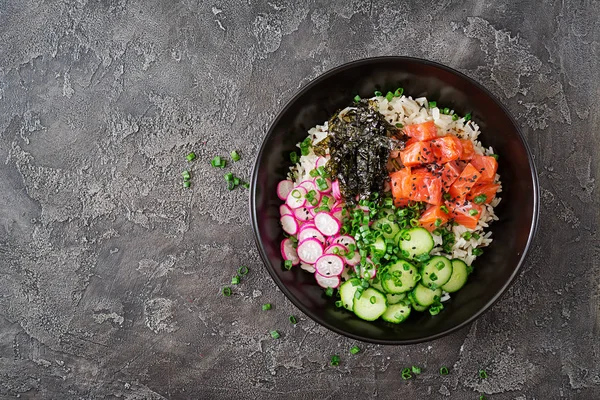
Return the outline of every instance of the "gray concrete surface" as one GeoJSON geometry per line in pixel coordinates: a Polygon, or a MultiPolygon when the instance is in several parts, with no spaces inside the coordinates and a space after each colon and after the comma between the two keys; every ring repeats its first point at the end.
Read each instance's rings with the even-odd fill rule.
{"type": "Polygon", "coordinates": [[[318,399],[478,399],[482,393],[489,399],[600,399],[599,283],[600,270],[598,173],[600,80],[600,3],[592,1],[468,1],[464,2],[324,1],[90,1],[0,0],[0,399],[256,399],[279,398],[318,399]],[[292,306],[275,287],[262,266],[252,240],[247,213],[247,190],[226,191],[221,171],[210,168],[208,159],[239,148],[243,159],[230,170],[247,178],[257,146],[281,105],[312,78],[341,63],[368,56],[400,54],[428,58],[461,70],[490,88],[517,117],[534,152],[540,173],[542,200],[540,233],[517,282],[496,306],[468,328],[435,342],[401,348],[360,344],[364,352],[352,357],[346,351],[355,343],[315,325],[292,306]],[[225,299],[218,292],[242,263],[252,270],[231,298],[225,299]],[[183,157],[191,150],[197,151],[192,190],[182,189],[180,173],[188,165],[183,157]],[[416,380],[402,382],[400,368],[414,364],[425,368],[416,380]],[[332,353],[344,356],[338,368],[327,366],[332,353]],[[436,371],[442,364],[451,367],[451,374],[443,378],[436,371]],[[274,342],[266,331],[278,328],[283,338],[274,342]],[[481,381],[476,374],[480,366],[487,369],[490,378],[481,381]],[[295,328],[286,321],[292,313],[301,319],[295,328]],[[266,301],[275,304],[270,312],[259,311],[266,301]]]}

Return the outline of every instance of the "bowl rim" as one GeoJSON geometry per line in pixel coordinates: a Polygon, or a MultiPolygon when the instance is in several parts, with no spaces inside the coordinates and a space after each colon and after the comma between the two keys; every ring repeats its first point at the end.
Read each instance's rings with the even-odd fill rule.
{"type": "Polygon", "coordinates": [[[260,149],[255,159],[251,176],[251,187],[249,203],[250,213],[253,235],[261,258],[271,277],[282,292],[297,308],[314,321],[334,332],[343,336],[369,343],[385,345],[407,345],[421,343],[441,338],[459,330],[469,325],[492,307],[514,282],[525,261],[538,229],[540,190],[539,186],[538,175],[531,150],[519,126],[507,108],[488,89],[472,78],[461,72],[440,63],[420,58],[404,56],[379,56],[359,59],[342,64],[327,71],[312,79],[305,85],[297,90],[294,96],[288,100],[275,119],[270,123],[269,128],[261,143],[260,149]],[[480,90],[499,106],[516,129],[519,138],[525,148],[531,173],[533,188],[533,214],[527,242],[515,269],[509,278],[494,297],[481,307],[478,311],[461,323],[444,331],[414,339],[381,340],[359,335],[339,329],[323,319],[316,317],[288,290],[286,286],[274,271],[274,267],[270,262],[259,236],[258,223],[256,208],[256,186],[259,164],[263,156],[265,145],[273,134],[274,128],[292,105],[310,89],[324,80],[345,70],[365,64],[392,61],[407,61],[419,63],[441,69],[451,73],[469,82],[480,90]]]}

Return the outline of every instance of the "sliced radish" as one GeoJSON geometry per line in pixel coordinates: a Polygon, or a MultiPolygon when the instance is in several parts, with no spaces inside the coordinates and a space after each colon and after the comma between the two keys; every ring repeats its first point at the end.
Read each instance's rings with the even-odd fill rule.
{"type": "Polygon", "coordinates": [[[310,264],[308,264],[301,262],[299,267],[306,271],[310,273],[315,273],[316,271],[316,269],[314,265],[310,264]]]}
{"type": "Polygon", "coordinates": [[[345,258],[345,262],[349,265],[354,267],[360,264],[361,258],[361,257],[358,251],[354,251],[354,256],[350,259],[349,260],[346,256],[345,258]]]}
{"type": "Polygon", "coordinates": [[[316,207],[320,204],[322,195],[321,194],[317,189],[313,182],[314,181],[312,181],[307,180],[302,182],[299,186],[303,188],[307,191],[307,194],[312,193],[313,195],[311,200],[306,199],[306,204],[305,204],[307,208],[312,208],[316,207]]]}
{"type": "Polygon", "coordinates": [[[333,209],[335,206],[336,201],[335,200],[330,194],[327,194],[323,193],[321,200],[320,206],[325,206],[329,208],[329,209],[333,209]]]}
{"type": "Polygon", "coordinates": [[[333,181],[331,185],[332,193],[335,199],[339,200],[342,198],[340,190],[338,181],[333,181]]]}
{"type": "Polygon", "coordinates": [[[302,224],[299,231],[302,231],[303,229],[314,228],[316,229],[316,227],[313,220],[310,220],[302,224]]]}
{"type": "Polygon", "coordinates": [[[288,195],[286,199],[286,203],[291,209],[295,209],[303,206],[306,202],[305,196],[307,192],[304,187],[297,187],[292,189],[288,195]]]}
{"type": "Polygon", "coordinates": [[[348,250],[346,247],[341,244],[340,244],[335,243],[325,248],[324,253],[327,254],[334,254],[336,255],[341,254],[345,254],[348,250]],[[337,249],[337,253],[336,251],[335,249],[337,249]]]}
{"type": "Polygon", "coordinates": [[[315,215],[314,221],[317,228],[322,233],[327,236],[332,236],[336,234],[340,231],[341,226],[339,220],[334,217],[328,213],[324,212],[320,212],[315,215]]]}
{"type": "Polygon", "coordinates": [[[306,263],[314,264],[319,257],[323,254],[323,246],[321,242],[317,239],[313,238],[308,238],[303,241],[298,245],[297,252],[300,260],[306,263]]]}
{"type": "Polygon", "coordinates": [[[292,265],[298,265],[300,262],[297,252],[295,248],[292,240],[286,237],[281,243],[280,249],[283,259],[292,261],[292,265]]]}
{"type": "Polygon", "coordinates": [[[293,213],[292,211],[287,205],[283,204],[279,207],[281,217],[282,216],[287,215],[293,215],[293,213]]]}
{"type": "Polygon", "coordinates": [[[337,276],[326,277],[317,273],[314,274],[314,275],[318,285],[324,288],[337,288],[340,284],[340,278],[337,276]]]}
{"type": "Polygon", "coordinates": [[[299,185],[300,187],[304,187],[307,191],[312,191],[310,190],[318,191],[314,183],[314,180],[303,180],[299,185]]]}
{"type": "Polygon", "coordinates": [[[329,180],[330,179],[317,177],[317,178],[314,179],[314,184],[317,189],[318,190],[322,193],[330,193],[332,189],[331,186],[331,181],[329,180]],[[318,182],[325,183],[327,187],[323,186],[323,189],[320,189],[318,183],[318,182]]]}
{"type": "Polygon", "coordinates": [[[324,276],[338,276],[343,272],[344,268],[344,262],[341,257],[334,254],[324,254],[316,261],[315,266],[317,273],[324,276]]]}
{"type": "Polygon", "coordinates": [[[343,208],[334,208],[331,213],[333,217],[340,221],[343,219],[343,208]]]}
{"type": "Polygon", "coordinates": [[[352,245],[356,245],[356,242],[354,238],[348,235],[341,235],[335,239],[333,243],[337,244],[341,244],[347,248],[352,244],[352,245]]]}
{"type": "Polygon", "coordinates": [[[298,222],[297,221],[294,216],[290,215],[284,215],[284,216],[280,218],[280,220],[283,230],[290,235],[294,235],[298,232],[299,228],[298,222]]]}
{"type": "Polygon", "coordinates": [[[316,169],[322,166],[324,167],[326,164],[328,160],[324,157],[319,156],[316,160],[315,165],[315,169],[316,169]]]}
{"type": "Polygon", "coordinates": [[[305,222],[313,219],[314,217],[309,211],[309,209],[305,207],[300,207],[295,209],[293,213],[295,217],[298,221],[305,222]]]}
{"type": "Polygon", "coordinates": [[[355,267],[356,272],[363,278],[367,277],[367,278],[371,279],[375,278],[376,274],[376,268],[374,264],[371,260],[370,258],[366,258],[366,262],[365,263],[355,267]]]}
{"type": "Polygon", "coordinates": [[[286,200],[286,199],[291,191],[294,187],[294,183],[290,180],[282,180],[277,186],[277,193],[278,197],[282,200],[286,200]]]}
{"type": "Polygon", "coordinates": [[[344,270],[340,276],[342,279],[346,280],[350,279],[350,275],[353,274],[353,267],[346,265],[344,269],[344,270]]]}
{"type": "Polygon", "coordinates": [[[303,227],[300,231],[298,235],[298,242],[302,242],[307,239],[312,238],[319,240],[321,244],[325,244],[325,239],[324,237],[319,230],[313,227],[305,228],[303,227]]]}

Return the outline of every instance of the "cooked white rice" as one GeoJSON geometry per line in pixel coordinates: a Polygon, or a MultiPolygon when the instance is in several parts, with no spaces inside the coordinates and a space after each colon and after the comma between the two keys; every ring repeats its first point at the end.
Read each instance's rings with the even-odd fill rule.
{"type": "MultiPolygon", "coordinates": [[[[480,132],[477,124],[471,120],[467,121],[462,117],[455,121],[452,118],[453,110],[448,114],[443,114],[438,107],[429,108],[427,98],[423,97],[413,99],[409,96],[395,97],[390,101],[380,95],[371,99],[377,101],[379,111],[392,126],[400,122],[403,126],[421,123],[433,120],[440,135],[452,134],[462,139],[469,139],[473,142],[476,153],[482,155],[490,155],[495,153],[492,147],[484,148],[478,138],[480,132]]],[[[497,196],[490,204],[486,204],[483,208],[481,217],[475,229],[469,229],[461,225],[452,227],[455,237],[455,242],[452,249],[452,253],[448,254],[442,251],[442,236],[433,234],[435,246],[431,253],[462,259],[469,267],[476,258],[472,253],[473,248],[489,246],[492,241],[491,232],[484,232],[491,222],[498,219],[493,210],[502,199],[497,196]],[[479,233],[479,239],[472,238],[468,240],[463,239],[464,232],[479,233]]],[[[318,157],[311,149],[308,155],[300,157],[299,163],[290,168],[289,178],[298,185],[303,181],[311,178],[309,173],[314,167],[318,157]]],[[[313,144],[317,144],[327,136],[327,122],[311,128],[308,132],[313,144]]],[[[496,175],[495,183],[500,184],[500,175],[496,175]]],[[[501,185],[497,193],[502,191],[501,185]]],[[[450,297],[444,295],[444,300],[450,297]]]]}

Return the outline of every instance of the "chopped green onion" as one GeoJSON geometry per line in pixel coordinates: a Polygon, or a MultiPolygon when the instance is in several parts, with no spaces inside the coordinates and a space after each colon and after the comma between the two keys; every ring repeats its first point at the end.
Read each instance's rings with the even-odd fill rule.
{"type": "Polygon", "coordinates": [[[412,368],[411,368],[413,373],[417,375],[421,373],[422,371],[422,369],[421,368],[416,366],[412,366],[412,368]]]}
{"type": "Polygon", "coordinates": [[[189,172],[189,171],[186,170],[182,172],[182,174],[184,181],[186,181],[190,180],[191,176],[189,172]]]}
{"type": "Polygon", "coordinates": [[[388,91],[385,97],[386,97],[386,98],[389,103],[394,97],[394,93],[393,93],[389,91],[388,91]]]}
{"type": "Polygon", "coordinates": [[[240,277],[237,275],[236,275],[232,277],[231,282],[232,285],[236,285],[240,283],[240,277]]]}
{"type": "Polygon", "coordinates": [[[240,183],[240,179],[236,177],[234,177],[233,182],[234,186],[238,186],[240,183]]]}
{"type": "Polygon", "coordinates": [[[330,364],[333,366],[338,366],[340,362],[340,357],[338,355],[334,355],[331,357],[330,364]]]}
{"type": "Polygon", "coordinates": [[[241,184],[244,188],[248,189],[250,188],[250,184],[247,182],[242,182],[241,184]]]}
{"type": "MultiPolygon", "coordinates": [[[[445,200],[449,200],[451,199],[451,195],[448,193],[444,193],[443,195],[443,199],[445,200]]],[[[447,206],[442,206],[445,207],[447,206]]]]}
{"type": "Polygon", "coordinates": [[[487,399],[485,395],[480,395],[479,400],[486,400],[487,399]]]}
{"type": "Polygon", "coordinates": [[[191,186],[191,182],[189,181],[184,181],[183,183],[183,187],[185,188],[189,188],[191,186]]]}
{"type": "Polygon", "coordinates": [[[271,310],[272,306],[270,303],[267,303],[262,305],[262,310],[265,311],[271,310]]]}
{"type": "Polygon", "coordinates": [[[467,121],[471,120],[472,116],[472,114],[471,113],[467,113],[464,117],[464,120],[467,121]]]}
{"type": "Polygon", "coordinates": [[[227,287],[224,287],[222,290],[222,294],[227,297],[231,296],[232,292],[231,288],[227,287]]]}
{"type": "Polygon", "coordinates": [[[354,101],[356,102],[360,102],[361,98],[358,94],[354,97],[354,101]]]}
{"type": "Polygon", "coordinates": [[[478,214],[478,211],[476,209],[472,209],[469,211],[469,215],[474,216],[478,214]]]}
{"type": "Polygon", "coordinates": [[[470,231],[469,233],[468,231],[466,232],[464,232],[462,236],[465,240],[470,240],[472,236],[470,231]]]}
{"type": "Polygon", "coordinates": [[[394,125],[398,128],[403,128],[403,124],[401,123],[397,123],[394,125]]]}
{"type": "Polygon", "coordinates": [[[360,352],[361,351],[360,347],[356,346],[354,346],[350,349],[350,353],[354,355],[360,352]]]}
{"type": "Polygon", "coordinates": [[[310,176],[314,178],[318,176],[319,176],[319,174],[317,170],[318,169],[312,169],[309,173],[310,176]]]}
{"type": "Polygon", "coordinates": [[[480,369],[479,371],[479,375],[481,379],[486,379],[488,376],[487,372],[483,369],[480,369]]]}
{"type": "Polygon", "coordinates": [[[325,292],[326,296],[331,297],[333,294],[333,288],[329,287],[325,290],[325,292]]]}
{"type": "Polygon", "coordinates": [[[290,315],[289,318],[290,323],[294,324],[294,326],[298,322],[295,316],[294,315],[290,315]]]}
{"type": "Polygon", "coordinates": [[[272,330],[274,331],[270,331],[270,334],[273,339],[279,339],[281,335],[279,333],[277,330],[272,330]]]}
{"type": "Polygon", "coordinates": [[[491,154],[490,156],[496,159],[497,161],[499,157],[499,155],[498,154],[491,154]]]}
{"type": "Polygon", "coordinates": [[[473,238],[476,238],[474,239],[478,240],[480,239],[480,235],[478,233],[474,232],[472,234],[473,238]]]}
{"type": "Polygon", "coordinates": [[[235,150],[230,153],[231,159],[235,162],[236,162],[240,160],[240,156],[237,151],[236,152],[235,150]]]}
{"type": "Polygon", "coordinates": [[[439,371],[441,375],[447,375],[449,374],[449,370],[446,366],[442,366],[439,371]]]}
{"type": "Polygon", "coordinates": [[[284,263],[284,268],[287,270],[291,270],[293,266],[293,264],[291,260],[285,260],[284,263]]]}
{"type": "Polygon", "coordinates": [[[192,161],[196,158],[196,154],[194,152],[190,152],[186,157],[187,161],[191,162],[192,161]]]}
{"type": "Polygon", "coordinates": [[[441,226],[442,222],[442,219],[441,218],[437,218],[435,221],[434,225],[437,227],[441,226]]]}
{"type": "Polygon", "coordinates": [[[429,105],[429,108],[433,108],[437,107],[437,102],[435,101],[430,101],[428,105],[429,105]]]}
{"type": "Polygon", "coordinates": [[[374,94],[376,96],[381,96],[383,95],[382,92],[378,91],[375,91],[374,94]]]}
{"type": "Polygon", "coordinates": [[[241,276],[248,274],[249,270],[247,266],[242,266],[238,268],[238,271],[239,275],[243,275],[241,276]]]}
{"type": "Polygon", "coordinates": [[[457,121],[459,118],[458,113],[457,115],[456,113],[452,115],[452,119],[453,121],[457,121]]]}
{"type": "Polygon", "coordinates": [[[227,186],[228,190],[233,190],[235,188],[235,184],[233,180],[227,182],[227,186]]]}
{"type": "Polygon", "coordinates": [[[439,305],[435,305],[430,307],[429,309],[429,313],[433,316],[437,315],[443,308],[443,307],[440,303],[439,305]]]}
{"type": "Polygon", "coordinates": [[[476,249],[472,249],[472,255],[477,256],[479,256],[483,254],[483,250],[480,248],[474,248],[476,249]]]}
{"type": "Polygon", "coordinates": [[[444,107],[446,108],[443,108],[442,113],[447,115],[448,114],[450,113],[450,109],[448,107],[444,107]]]}
{"type": "Polygon", "coordinates": [[[342,301],[339,301],[339,300],[335,302],[335,306],[339,308],[341,308],[343,305],[342,301]]]}
{"type": "Polygon", "coordinates": [[[376,302],[376,298],[375,296],[371,296],[370,298],[370,302],[371,304],[375,304],[376,302]]]}
{"type": "Polygon", "coordinates": [[[295,152],[291,152],[290,155],[290,161],[294,164],[298,163],[299,159],[298,154],[295,152]]]}
{"type": "Polygon", "coordinates": [[[403,96],[402,95],[404,91],[404,89],[400,87],[401,88],[396,89],[395,93],[394,91],[394,96],[397,97],[403,96]]]}
{"type": "Polygon", "coordinates": [[[402,377],[404,380],[408,380],[412,378],[411,369],[409,368],[404,368],[402,371],[402,377]]]}
{"type": "Polygon", "coordinates": [[[487,200],[487,196],[486,194],[482,194],[480,195],[479,195],[474,198],[474,202],[477,204],[483,204],[487,200]]]}
{"type": "Polygon", "coordinates": [[[233,177],[234,178],[232,173],[228,173],[224,175],[225,180],[229,182],[229,181],[233,181],[233,177]]]}
{"type": "Polygon", "coordinates": [[[221,163],[221,157],[217,156],[211,160],[211,166],[216,167],[220,167],[221,163]]]}

